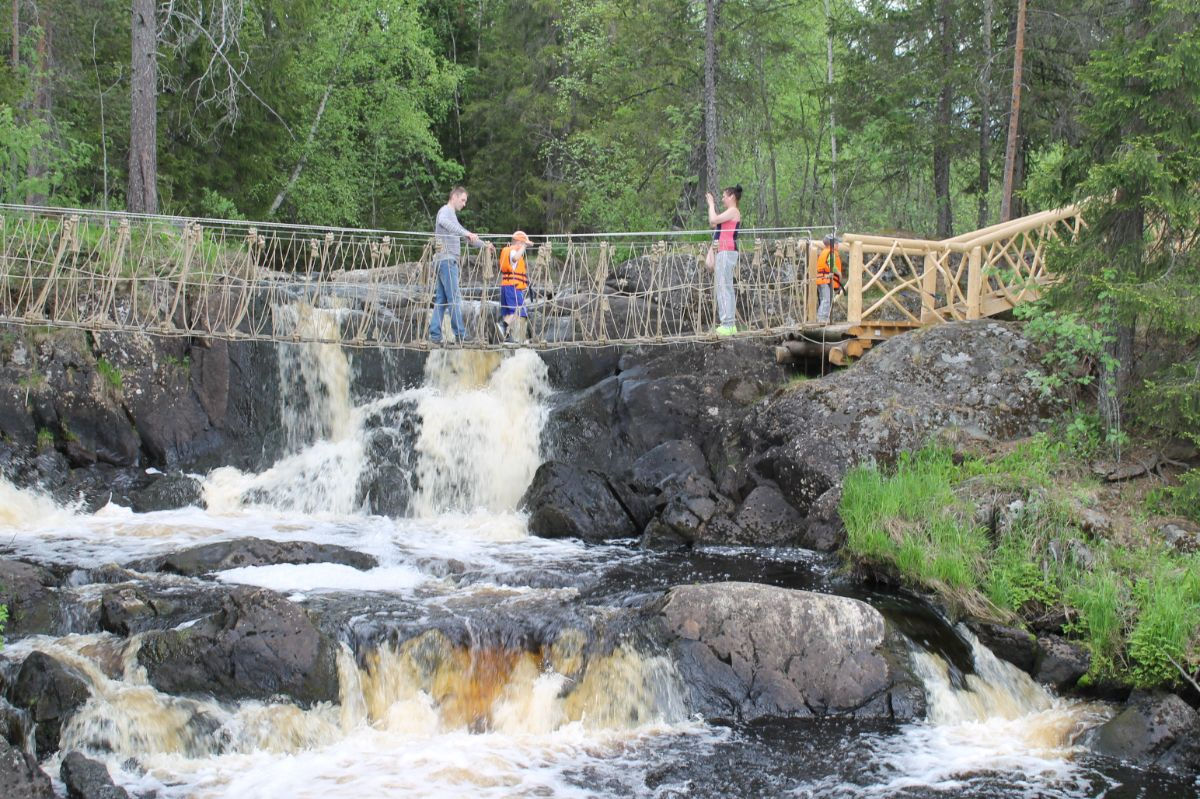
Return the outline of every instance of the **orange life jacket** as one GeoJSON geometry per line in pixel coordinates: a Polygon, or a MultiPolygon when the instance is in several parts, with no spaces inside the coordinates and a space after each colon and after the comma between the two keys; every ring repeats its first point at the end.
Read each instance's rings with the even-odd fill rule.
{"type": "Polygon", "coordinates": [[[499,262],[501,273],[501,286],[511,286],[523,291],[528,289],[528,281],[525,258],[523,253],[514,266],[511,262],[510,255],[511,245],[502,248],[499,258],[499,262]]]}
{"type": "Polygon", "coordinates": [[[815,281],[816,285],[827,285],[832,283],[834,290],[840,291],[842,286],[842,263],[839,252],[827,246],[819,255],[817,263],[817,277],[815,281]],[[829,255],[832,251],[834,262],[832,271],[829,262],[829,255]]]}

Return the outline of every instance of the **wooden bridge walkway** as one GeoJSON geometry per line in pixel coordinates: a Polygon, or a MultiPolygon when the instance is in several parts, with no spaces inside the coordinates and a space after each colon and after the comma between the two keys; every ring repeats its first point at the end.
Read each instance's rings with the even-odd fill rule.
{"type": "MultiPolygon", "coordinates": [[[[0,205],[0,323],[77,328],[97,332],[284,342],[318,342],[358,347],[427,349],[434,290],[433,241],[423,234],[128,215],[81,210],[0,205]],[[323,324],[306,324],[294,310],[297,305],[322,309],[323,324]]],[[[942,241],[844,233],[845,291],[835,304],[833,325],[816,325],[815,273],[821,235],[815,230],[751,231],[744,237],[736,282],[739,336],[781,340],[780,359],[820,354],[837,363],[900,331],[944,321],[992,316],[1033,298],[1055,279],[1045,260],[1049,241],[1077,234],[1081,221],[1075,207],[1033,215],[942,241]]],[[[650,236],[623,234],[611,237],[553,237],[536,246],[528,263],[532,287],[524,345],[539,349],[655,344],[716,339],[712,277],[704,265],[707,235],[650,236]]],[[[458,346],[497,349],[498,277],[492,253],[474,250],[463,264],[461,280],[469,341],[458,346]]]]}

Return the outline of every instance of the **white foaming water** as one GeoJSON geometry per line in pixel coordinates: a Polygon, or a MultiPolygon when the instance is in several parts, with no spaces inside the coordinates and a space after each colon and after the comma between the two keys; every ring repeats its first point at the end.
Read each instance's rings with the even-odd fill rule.
{"type": "Polygon", "coordinates": [[[35,490],[20,490],[4,478],[0,476],[0,526],[27,529],[33,528],[52,527],[69,521],[75,514],[69,509],[60,506],[50,497],[35,490]]]}
{"type": "Polygon", "coordinates": [[[1033,799],[1091,797],[1094,776],[1075,763],[1076,743],[1083,732],[1104,721],[1110,713],[1104,706],[1055,698],[1014,665],[1000,660],[963,627],[958,630],[971,643],[975,674],[967,674],[960,685],[955,685],[949,663],[939,655],[918,649],[911,654],[914,672],[924,683],[928,708],[926,722],[906,726],[901,735],[873,736],[865,745],[871,756],[873,783],[850,785],[831,778],[795,791],[801,797],[893,797],[918,788],[957,793],[1002,785],[1005,795],[1033,799]]]}
{"type": "Polygon", "coordinates": [[[422,423],[416,445],[418,490],[413,499],[414,516],[431,519],[448,511],[513,511],[540,464],[541,431],[548,414],[543,402],[549,393],[545,363],[531,350],[521,350],[502,360],[497,353],[467,353],[441,350],[431,354],[426,364],[426,387],[416,407],[422,423]]]}
{"type": "MultiPolygon", "coordinates": [[[[425,385],[357,407],[351,403],[350,363],[340,346],[324,344],[283,345],[279,356],[283,421],[290,453],[263,472],[251,475],[229,467],[214,470],[203,485],[208,510],[231,514],[248,508],[298,514],[343,516],[367,512],[363,481],[371,473],[370,442],[381,414],[412,403],[420,432],[413,447],[415,460],[408,482],[418,485],[410,504],[411,515],[431,520],[449,512],[482,511],[493,514],[511,514],[540,463],[541,430],[547,415],[544,401],[549,393],[545,363],[532,351],[521,350],[504,357],[501,353],[443,349],[430,354],[425,365],[425,385]]],[[[299,306],[280,310],[301,334],[327,336],[336,332],[337,311],[299,306]]]]}
{"type": "Polygon", "coordinates": [[[148,685],[136,659],[136,641],[127,645],[108,635],[25,641],[22,649],[39,648],[76,667],[90,682],[93,696],[63,729],[63,750],[80,749],[101,756],[119,782],[136,791],[157,791],[159,796],[199,798],[368,796],[372,797],[525,796],[595,796],[569,776],[584,768],[622,778],[622,760],[644,739],[669,735],[713,737],[703,726],[686,720],[679,680],[668,660],[621,649],[588,662],[572,681],[529,652],[461,650],[433,634],[414,644],[372,653],[362,668],[344,648],[338,658],[340,705],[321,704],[305,710],[289,704],[245,702],[232,705],[163,695],[148,685]],[[129,757],[140,763],[137,771],[125,771],[129,757]]]}

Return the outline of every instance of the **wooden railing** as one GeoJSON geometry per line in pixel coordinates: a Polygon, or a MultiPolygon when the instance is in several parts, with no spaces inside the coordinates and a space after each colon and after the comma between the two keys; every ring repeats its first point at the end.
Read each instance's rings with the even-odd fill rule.
{"type": "MultiPolygon", "coordinates": [[[[1028,216],[940,241],[853,234],[845,234],[842,249],[846,257],[846,322],[853,325],[880,322],[906,322],[918,326],[991,316],[1038,297],[1040,291],[1056,279],[1046,260],[1047,245],[1054,239],[1076,237],[1083,223],[1077,207],[1073,206],[1028,216]]],[[[810,256],[810,274],[815,275],[815,256],[810,256]]]]}

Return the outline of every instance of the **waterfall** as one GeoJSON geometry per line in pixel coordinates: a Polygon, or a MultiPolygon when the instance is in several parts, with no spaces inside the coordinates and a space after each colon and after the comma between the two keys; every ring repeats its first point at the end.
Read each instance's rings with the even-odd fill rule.
{"type": "MultiPolygon", "coordinates": [[[[356,406],[351,401],[351,365],[340,345],[302,343],[281,345],[279,358],[282,416],[289,454],[256,475],[228,467],[214,470],[205,481],[204,496],[210,511],[233,512],[252,507],[294,513],[344,516],[371,511],[372,493],[412,492],[409,514],[430,519],[448,511],[512,512],[540,463],[541,431],[547,413],[544,402],[549,392],[545,365],[535,353],[525,350],[509,353],[444,350],[432,352],[426,362],[424,385],[356,406]]],[[[338,311],[299,305],[279,310],[300,336],[329,336],[336,332],[338,311]]],[[[388,509],[406,503],[387,503],[388,509]]]]}
{"type": "Polygon", "coordinates": [[[123,664],[122,680],[109,677],[88,657],[101,654],[111,662],[110,638],[88,635],[40,646],[78,669],[91,684],[92,696],[62,729],[62,751],[81,750],[104,760],[127,787],[160,791],[182,782],[189,797],[320,797],[335,789],[340,796],[448,796],[483,791],[509,797],[517,784],[534,788],[515,795],[573,795],[578,792],[561,774],[588,761],[614,755],[643,736],[670,729],[689,730],[681,682],[668,658],[622,648],[584,660],[557,657],[552,646],[543,652],[459,647],[433,631],[403,643],[367,652],[361,663],[346,647],[338,655],[340,703],[303,709],[289,703],[227,702],[163,695],[150,686],[136,663],[137,639],[115,657],[123,664]]]}
{"type": "Polygon", "coordinates": [[[416,409],[422,423],[416,447],[416,473],[418,489],[413,499],[414,516],[430,518],[450,510],[467,511],[482,509],[493,512],[513,511],[540,464],[541,431],[548,415],[544,401],[549,392],[545,365],[533,351],[521,350],[502,360],[495,353],[441,351],[432,353],[425,366],[426,384],[416,409]]]}

